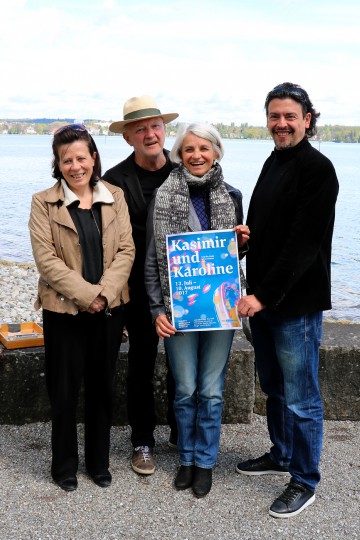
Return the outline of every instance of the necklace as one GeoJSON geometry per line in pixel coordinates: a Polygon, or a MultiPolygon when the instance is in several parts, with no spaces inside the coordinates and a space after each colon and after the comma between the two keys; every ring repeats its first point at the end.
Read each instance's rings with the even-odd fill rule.
{"type": "Polygon", "coordinates": [[[97,222],[93,212],[92,208],[90,208],[90,211],[95,224],[100,238],[101,238],[101,233],[97,222]]]}

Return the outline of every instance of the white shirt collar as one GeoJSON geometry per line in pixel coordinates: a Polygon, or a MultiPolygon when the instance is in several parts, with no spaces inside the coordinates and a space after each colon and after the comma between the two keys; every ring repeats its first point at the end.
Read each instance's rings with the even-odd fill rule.
{"type": "MultiPolygon", "coordinates": [[[[114,203],[114,199],[112,194],[105,186],[100,179],[96,184],[93,189],[93,203],[101,203],[110,204],[114,203]]],[[[63,188],[65,197],[64,202],[65,205],[68,206],[76,201],[79,201],[79,199],[75,193],[71,190],[65,180],[61,178],[61,184],[63,188]]]]}

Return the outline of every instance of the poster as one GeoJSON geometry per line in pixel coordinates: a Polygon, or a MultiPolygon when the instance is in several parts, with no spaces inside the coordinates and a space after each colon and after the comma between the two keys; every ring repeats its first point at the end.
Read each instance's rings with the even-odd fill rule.
{"type": "Polygon", "coordinates": [[[172,323],[179,332],[194,331],[220,330],[241,328],[241,321],[237,313],[237,303],[241,294],[237,238],[236,233],[232,230],[216,230],[167,235],[166,239],[172,314],[172,323]]]}

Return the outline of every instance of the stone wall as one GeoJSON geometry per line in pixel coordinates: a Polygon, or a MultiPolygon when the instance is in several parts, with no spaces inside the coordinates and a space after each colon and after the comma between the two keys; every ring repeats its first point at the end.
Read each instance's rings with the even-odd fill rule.
{"type": "MultiPolygon", "coordinates": [[[[325,419],[346,420],[360,420],[360,325],[333,323],[325,323],[324,328],[324,338],[321,350],[319,378],[323,398],[325,419]]],[[[46,392],[44,372],[44,352],[43,347],[13,350],[6,350],[0,344],[0,424],[19,424],[50,420],[49,404],[46,392]]],[[[247,423],[251,422],[253,412],[263,414],[265,410],[265,401],[256,381],[254,362],[254,355],[252,347],[241,332],[237,332],[232,349],[224,389],[223,423],[247,423]]],[[[117,365],[116,377],[114,423],[120,425],[127,424],[126,407],[127,344],[122,346],[117,365]]],[[[165,355],[161,345],[159,352],[154,381],[155,399],[159,424],[166,424],[166,414],[165,355]]],[[[80,398],[79,420],[82,420],[82,402],[80,398]]]]}

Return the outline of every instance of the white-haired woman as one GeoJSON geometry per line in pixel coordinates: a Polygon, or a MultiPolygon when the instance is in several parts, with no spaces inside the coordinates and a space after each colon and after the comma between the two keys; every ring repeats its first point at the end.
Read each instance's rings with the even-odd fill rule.
{"type": "Polygon", "coordinates": [[[148,230],[145,280],[152,314],[158,335],[164,339],[170,365],[175,381],[176,390],[174,409],[178,427],[178,447],[180,458],[180,467],[175,479],[175,488],[180,490],[192,487],[195,496],[203,497],[210,491],[212,483],[212,471],[217,459],[220,438],[222,405],[222,394],[226,368],[235,330],[192,331],[180,335],[171,323],[169,284],[166,253],[166,235],[191,231],[229,229],[236,228],[239,245],[243,246],[250,236],[247,225],[241,225],[243,218],[242,193],[224,182],[221,168],[218,162],[223,157],[224,151],[219,132],[210,124],[189,124],[180,128],[171,153],[171,160],[180,164],[158,190],[148,215],[148,230]]]}

